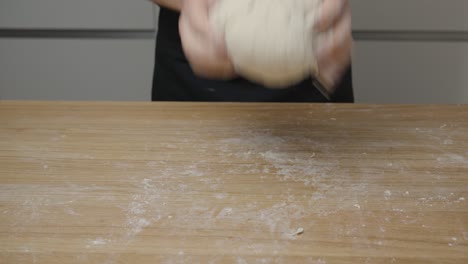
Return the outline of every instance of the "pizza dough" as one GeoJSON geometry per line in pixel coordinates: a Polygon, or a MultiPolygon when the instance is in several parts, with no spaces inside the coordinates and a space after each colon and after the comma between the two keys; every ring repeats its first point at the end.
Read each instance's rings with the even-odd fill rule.
{"type": "Polygon", "coordinates": [[[317,34],[313,29],[315,17],[322,0],[218,0],[210,11],[210,19],[216,33],[224,36],[228,53],[238,74],[252,81],[260,83],[271,88],[281,88],[298,83],[309,76],[317,74],[317,64],[314,52],[314,46],[316,42],[317,34]]]}

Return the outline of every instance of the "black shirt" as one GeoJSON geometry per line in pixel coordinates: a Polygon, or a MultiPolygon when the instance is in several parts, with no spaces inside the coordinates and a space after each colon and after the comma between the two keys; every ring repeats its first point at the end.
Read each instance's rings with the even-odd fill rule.
{"type": "MultiPolygon", "coordinates": [[[[237,78],[229,81],[204,79],[194,75],[186,58],[183,52],[178,27],[179,13],[165,8],[161,8],[159,19],[159,28],[157,36],[155,58],[155,62],[152,97],[153,101],[219,101],[242,102],[329,102],[312,84],[312,79],[308,79],[296,85],[283,89],[270,89],[242,78],[237,78]]],[[[332,98],[332,102],[354,102],[351,77],[351,70],[349,69],[343,78],[332,98]]]]}

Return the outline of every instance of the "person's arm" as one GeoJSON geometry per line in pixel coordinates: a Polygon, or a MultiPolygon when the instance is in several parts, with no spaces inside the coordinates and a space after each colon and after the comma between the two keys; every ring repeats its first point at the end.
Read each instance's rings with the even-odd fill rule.
{"type": "Polygon", "coordinates": [[[182,2],[182,0],[150,0],[154,3],[164,7],[169,8],[174,10],[179,11],[181,10],[182,2]]]}

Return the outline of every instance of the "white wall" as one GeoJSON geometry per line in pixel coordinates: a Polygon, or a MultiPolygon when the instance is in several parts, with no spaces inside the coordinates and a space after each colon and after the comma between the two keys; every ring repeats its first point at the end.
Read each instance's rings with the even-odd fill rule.
{"type": "Polygon", "coordinates": [[[73,100],[150,100],[154,60],[154,42],[156,13],[153,4],[145,0],[40,0],[1,0],[0,5],[0,31],[7,29],[14,33],[27,33],[21,37],[0,37],[0,99],[73,100]],[[35,38],[27,38],[30,33],[36,34],[35,38]]]}
{"type": "Polygon", "coordinates": [[[44,28],[61,29],[154,29],[152,4],[146,0],[0,0],[0,27],[5,28],[21,28],[44,29],[44,28]]]}
{"type": "Polygon", "coordinates": [[[0,49],[2,53],[0,63],[0,94],[2,98],[8,99],[67,100],[150,100],[151,85],[153,70],[154,40],[144,39],[10,39],[0,39],[0,49]]]}
{"type": "Polygon", "coordinates": [[[353,22],[354,29],[360,30],[364,29],[369,30],[414,30],[437,31],[468,31],[468,1],[464,0],[368,0],[350,0],[351,5],[354,13],[353,22]]]}
{"type": "Polygon", "coordinates": [[[355,47],[355,54],[353,64],[353,72],[356,102],[370,103],[468,103],[468,42],[463,43],[445,42],[377,41],[357,41],[355,47]]]}
{"type": "Polygon", "coordinates": [[[464,0],[362,0],[351,0],[353,15],[353,29],[357,32],[353,57],[353,73],[356,102],[375,103],[468,103],[468,1],[464,0]],[[365,35],[365,40],[358,37],[365,35]]]}

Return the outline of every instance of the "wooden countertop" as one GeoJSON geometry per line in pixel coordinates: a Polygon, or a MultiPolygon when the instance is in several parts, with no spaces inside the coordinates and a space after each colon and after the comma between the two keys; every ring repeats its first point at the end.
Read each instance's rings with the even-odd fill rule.
{"type": "Polygon", "coordinates": [[[468,106],[422,106],[297,104],[119,103],[45,102],[0,102],[0,263],[340,263],[468,263],[468,106]],[[300,227],[305,231],[301,234],[294,234],[300,227]]]}

